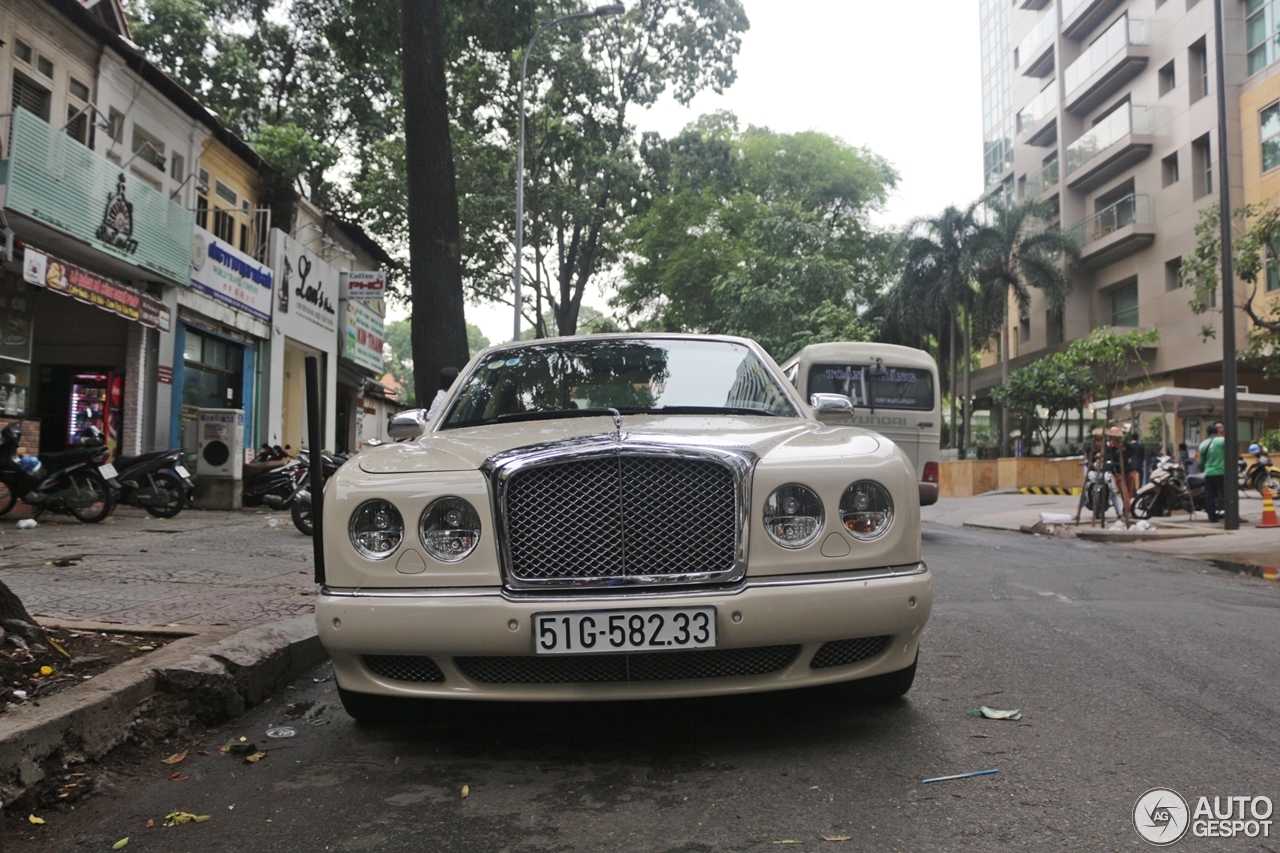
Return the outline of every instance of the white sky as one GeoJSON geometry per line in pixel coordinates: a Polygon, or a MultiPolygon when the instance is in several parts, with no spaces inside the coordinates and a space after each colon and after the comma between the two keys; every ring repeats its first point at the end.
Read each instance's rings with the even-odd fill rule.
{"type": "MultiPolygon", "coordinates": [[[[700,114],[723,108],[735,112],[742,126],[753,124],[784,132],[817,130],[870,149],[892,161],[900,174],[900,184],[879,224],[901,224],[914,217],[936,214],[947,205],[972,202],[981,191],[981,113],[978,10],[975,0],[919,0],[910,4],[888,0],[744,0],[750,26],[736,61],[738,80],[721,96],[706,91],[687,109],[668,99],[636,119],[637,128],[672,135],[700,114]]],[[[512,327],[510,307],[467,305],[466,314],[494,342],[510,339],[512,327]]],[[[588,293],[584,303],[608,312],[603,295],[588,293]]]]}

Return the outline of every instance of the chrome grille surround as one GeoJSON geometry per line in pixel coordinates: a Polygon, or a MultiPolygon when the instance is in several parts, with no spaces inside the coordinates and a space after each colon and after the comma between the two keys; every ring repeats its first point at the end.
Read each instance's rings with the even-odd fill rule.
{"type": "Polygon", "coordinates": [[[680,437],[620,434],[586,437],[520,448],[490,457],[483,468],[492,485],[496,533],[505,584],[508,590],[587,589],[728,584],[740,582],[746,573],[751,472],[758,456],[749,448],[700,444],[680,437]],[[681,549],[688,542],[700,542],[693,554],[681,549]],[[708,509],[707,496],[719,504],[708,509]]]}

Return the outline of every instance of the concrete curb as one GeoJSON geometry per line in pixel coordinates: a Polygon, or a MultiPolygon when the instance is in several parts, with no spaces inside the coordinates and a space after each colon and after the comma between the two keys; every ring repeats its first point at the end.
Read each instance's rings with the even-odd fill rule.
{"type": "Polygon", "coordinates": [[[313,616],[307,615],[280,622],[242,629],[222,628],[165,629],[80,622],[66,623],[41,620],[42,624],[118,632],[124,630],[185,635],[155,652],[124,663],[92,679],[40,702],[10,709],[0,717],[0,795],[5,805],[26,797],[39,796],[46,788],[62,783],[61,768],[98,758],[125,741],[161,693],[186,703],[188,712],[205,724],[217,724],[242,713],[290,681],[328,658],[316,635],[313,616]]]}

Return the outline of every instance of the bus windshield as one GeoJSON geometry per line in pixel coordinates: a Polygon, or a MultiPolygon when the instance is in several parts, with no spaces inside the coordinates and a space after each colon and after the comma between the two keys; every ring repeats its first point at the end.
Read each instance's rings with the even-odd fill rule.
{"type": "Polygon", "coordinates": [[[925,368],[911,368],[886,365],[873,369],[866,365],[815,364],[810,367],[808,386],[808,393],[831,393],[842,394],[850,398],[855,406],[928,411],[934,408],[934,384],[931,372],[925,368]]]}

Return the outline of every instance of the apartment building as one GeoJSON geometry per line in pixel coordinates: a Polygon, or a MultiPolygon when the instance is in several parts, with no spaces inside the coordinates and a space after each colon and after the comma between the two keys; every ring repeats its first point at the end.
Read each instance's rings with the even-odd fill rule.
{"type": "MultiPolygon", "coordinates": [[[[1015,368],[1102,327],[1160,329],[1160,341],[1146,356],[1154,383],[1195,389],[1221,386],[1221,311],[1193,315],[1179,280],[1180,261],[1194,251],[1197,216],[1218,201],[1219,162],[1213,0],[981,0],[985,195],[989,198],[1045,200],[1081,246],[1081,262],[1073,271],[1073,291],[1061,316],[1050,312],[1038,293],[1027,316],[1010,311],[1010,354],[1015,368]],[[1218,334],[1208,339],[1201,332],[1207,325],[1218,334]]],[[[1225,70],[1229,132],[1228,158],[1232,205],[1274,196],[1280,185],[1280,129],[1280,78],[1275,33],[1280,4],[1258,0],[1224,0],[1225,70]]],[[[1280,384],[1242,366],[1239,383],[1256,392],[1278,393],[1280,384]]],[[[976,377],[979,395],[999,382],[1000,368],[992,351],[976,377]]],[[[1203,425],[1189,417],[1175,427],[1178,440],[1195,440],[1203,425]]],[[[1249,440],[1264,424],[1242,421],[1241,440],[1249,440]]],[[[1243,346],[1249,323],[1237,312],[1238,345],[1243,346]]],[[[1273,275],[1271,289],[1280,294],[1280,275],[1273,275]]]]}

